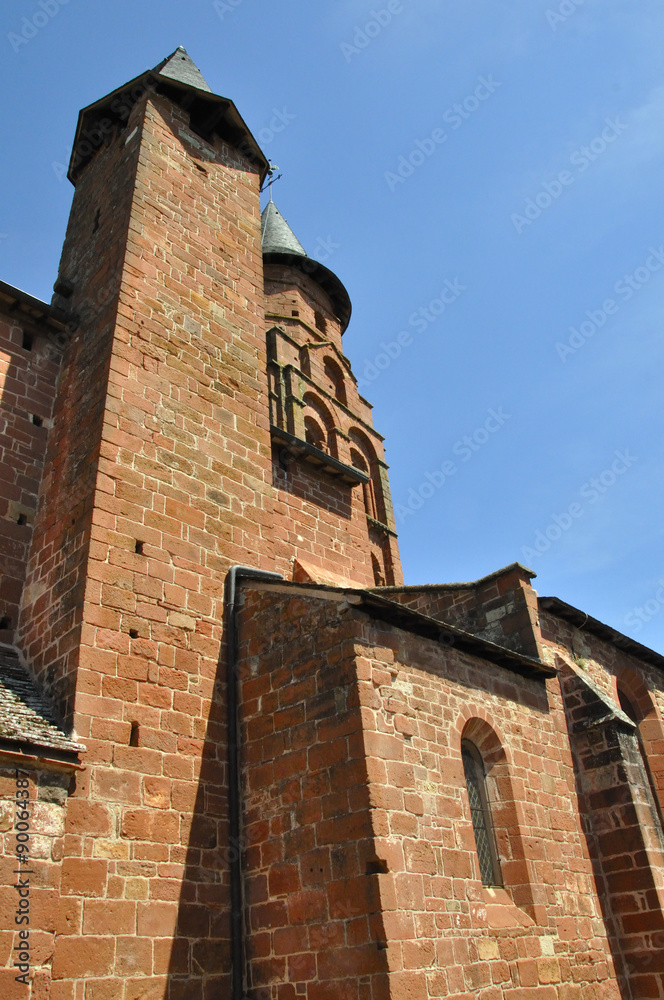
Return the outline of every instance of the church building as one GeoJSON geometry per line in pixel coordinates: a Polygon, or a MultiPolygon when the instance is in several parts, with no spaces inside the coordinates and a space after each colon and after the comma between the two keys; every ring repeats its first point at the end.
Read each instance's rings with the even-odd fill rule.
{"type": "Polygon", "coordinates": [[[214,94],[183,48],[80,113],[69,170],[74,196],[52,303],[0,282],[0,997],[15,1000],[664,1000],[664,657],[555,597],[538,597],[528,568],[516,562],[477,581],[404,586],[383,444],[343,349],[352,303],[339,277],[309,255],[271,199],[261,214],[260,195],[271,167],[231,99],[214,94]]]}

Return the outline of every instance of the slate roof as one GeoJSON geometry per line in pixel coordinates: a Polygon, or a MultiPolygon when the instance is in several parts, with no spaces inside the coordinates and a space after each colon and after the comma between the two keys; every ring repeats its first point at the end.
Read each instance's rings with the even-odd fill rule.
{"type": "Polygon", "coordinates": [[[46,701],[38,691],[29,673],[20,662],[17,652],[10,647],[0,645],[0,743],[8,742],[55,751],[75,754],[85,750],[84,746],[69,738],[58,726],[46,701]]]}
{"type": "Polygon", "coordinates": [[[269,170],[269,162],[231,100],[213,93],[197,67],[182,46],[155,67],[141,74],[82,110],[79,115],[68,175],[74,185],[82,170],[94,155],[104,137],[110,135],[109,128],[115,124],[122,130],[127,124],[130,111],[136,102],[151,93],[162,94],[181,106],[189,115],[191,128],[209,142],[215,134],[232,145],[241,149],[244,157],[258,170],[262,184],[269,170]]]}
{"type": "Polygon", "coordinates": [[[264,253],[291,253],[307,257],[306,252],[285,219],[278,210],[274,202],[270,200],[263,211],[261,219],[262,227],[262,248],[264,253]]]}
{"type": "Polygon", "coordinates": [[[155,67],[153,72],[170,79],[207,92],[212,93],[211,89],[203,77],[200,71],[184,48],[180,46],[177,50],[155,67]]]}
{"type": "Polygon", "coordinates": [[[273,202],[269,201],[261,215],[263,259],[265,263],[284,264],[302,272],[312,278],[329,296],[334,311],[341,324],[341,333],[345,331],[350,320],[352,308],[348,292],[337,276],[320,262],[309,257],[290,227],[273,202]]]}

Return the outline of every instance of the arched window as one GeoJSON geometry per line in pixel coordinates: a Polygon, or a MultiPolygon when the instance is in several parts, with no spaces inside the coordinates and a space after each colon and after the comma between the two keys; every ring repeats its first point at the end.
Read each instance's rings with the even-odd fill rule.
{"type": "Polygon", "coordinates": [[[322,451],[327,451],[327,446],[325,433],[315,419],[309,416],[305,416],[304,420],[305,428],[305,439],[307,443],[312,445],[322,451]]]}
{"type": "Polygon", "coordinates": [[[305,440],[334,457],[338,457],[337,453],[336,438],[334,431],[334,421],[329,410],[314,393],[306,392],[303,398],[305,406],[304,420],[305,428],[305,440]],[[311,439],[316,436],[316,440],[311,439]]]}
{"type": "Polygon", "coordinates": [[[330,358],[325,358],[324,363],[324,371],[333,395],[340,402],[345,405],[347,402],[343,372],[338,364],[330,358]]]}
{"type": "Polygon", "coordinates": [[[385,523],[386,517],[380,474],[375,452],[365,435],[353,428],[348,434],[353,448],[351,462],[370,476],[370,484],[364,489],[366,513],[375,520],[385,523]]]}
{"type": "Polygon", "coordinates": [[[482,883],[487,886],[502,886],[503,882],[497,850],[489,800],[486,787],[486,775],[483,759],[477,747],[470,740],[465,739],[461,740],[461,750],[470,808],[482,883]]]}
{"type": "MultiPolygon", "coordinates": [[[[367,514],[375,520],[377,516],[375,497],[373,487],[373,483],[370,478],[369,482],[362,484],[365,509],[367,514]]],[[[370,470],[364,456],[360,454],[357,450],[351,448],[351,462],[353,466],[366,474],[370,477],[370,470]]]]}

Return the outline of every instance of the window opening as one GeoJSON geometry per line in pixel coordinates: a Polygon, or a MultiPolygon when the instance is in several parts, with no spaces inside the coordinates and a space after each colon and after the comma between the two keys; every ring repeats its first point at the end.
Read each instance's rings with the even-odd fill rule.
{"type": "Polygon", "coordinates": [[[375,585],[379,587],[385,586],[385,582],[380,563],[376,555],[372,553],[371,555],[372,567],[375,585]]]}
{"type": "Polygon", "coordinates": [[[481,754],[474,744],[467,740],[462,740],[461,747],[464,770],[482,883],[487,886],[502,886],[502,879],[489,802],[486,789],[486,774],[481,754]]]}
{"type": "Polygon", "coordinates": [[[343,373],[337,364],[327,357],[324,363],[324,368],[325,374],[331,385],[335,398],[346,406],[347,400],[343,373]]]}
{"type": "Polygon", "coordinates": [[[325,436],[323,431],[313,418],[307,416],[305,419],[305,438],[306,442],[322,451],[327,451],[325,436]]]}

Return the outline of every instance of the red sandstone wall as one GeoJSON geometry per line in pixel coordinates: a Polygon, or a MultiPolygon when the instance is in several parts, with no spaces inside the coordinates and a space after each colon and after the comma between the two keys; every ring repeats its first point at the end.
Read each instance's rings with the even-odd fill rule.
{"type": "Polygon", "coordinates": [[[258,174],[224,142],[206,143],[189,128],[188,114],[163,97],[137,103],[125,129],[97,152],[78,180],[60,273],[75,286],[70,306],[81,318],[63,362],[17,643],[62,714],[88,749],[72,785],[64,819],[67,831],[57,856],[65,928],[42,964],[52,972],[51,995],[59,1000],[116,998],[126,982],[125,1000],[196,998],[229,990],[225,698],[217,680],[222,656],[223,582],[231,563],[250,563],[290,574],[295,555],[347,567],[359,540],[359,522],[348,532],[345,514],[301,496],[290,510],[284,493],[275,499],[269,421],[258,174]]]}
{"type": "Polygon", "coordinates": [[[557,654],[572,662],[581,675],[589,677],[614,703],[618,703],[617,692],[618,684],[632,703],[639,716],[641,734],[648,757],[655,786],[658,792],[660,808],[664,811],[664,674],[655,666],[644,662],[617,645],[597,637],[546,611],[541,611],[540,620],[545,654],[553,663],[553,657],[557,654]]]}
{"type": "Polygon", "coordinates": [[[272,422],[299,438],[305,439],[304,416],[315,416],[326,437],[324,450],[348,466],[363,462],[362,471],[372,474],[373,505],[369,511],[364,486],[343,484],[293,456],[276,440],[273,445],[273,477],[279,538],[288,537],[295,556],[358,586],[401,583],[402,575],[382,437],[373,429],[370,406],[360,397],[350,366],[343,354],[340,326],[327,297],[308,277],[286,267],[270,264],[266,269],[266,314],[269,332],[269,369],[272,422]],[[325,362],[337,371],[339,386],[331,380],[325,362]],[[325,319],[325,332],[316,327],[316,311],[325,319]]]}
{"type": "Polygon", "coordinates": [[[342,334],[339,321],[335,315],[328,295],[307,275],[284,265],[272,263],[265,267],[266,317],[270,320],[269,324],[295,330],[305,324],[310,328],[311,340],[321,342],[330,341],[342,353],[342,334]],[[325,318],[325,330],[321,332],[316,323],[316,311],[325,318]]]}
{"type": "MultiPolygon", "coordinates": [[[[334,600],[252,593],[242,617],[255,638],[247,642],[243,681],[247,830],[253,968],[269,1000],[297,995],[313,998],[341,995],[320,982],[330,977],[328,964],[323,975],[322,953],[339,948],[338,979],[365,953],[344,954],[353,920],[366,920],[366,896],[352,880],[318,894],[316,907],[298,913],[296,932],[287,934],[289,893],[299,894],[311,876],[301,853],[319,850],[326,873],[337,836],[339,856],[364,859],[368,880],[378,880],[384,934],[374,946],[386,959],[391,1000],[432,1000],[439,997],[491,1000],[575,1000],[619,997],[576,798],[572,761],[557,681],[532,681],[396,629],[375,624],[334,600]],[[494,814],[506,888],[487,890],[480,881],[460,754],[460,739],[467,725],[475,742],[487,741],[500,764],[494,777],[494,814]],[[331,920],[335,939],[320,950],[317,927],[331,920]],[[317,723],[316,711],[337,702],[336,722],[317,723]],[[358,703],[365,760],[355,752],[358,703]],[[367,845],[366,816],[370,816],[374,852],[367,845]],[[355,771],[356,791],[348,792],[346,775],[355,771]],[[320,734],[326,726],[326,746],[320,746],[320,734]],[[340,903],[351,910],[344,921],[340,903]]],[[[362,980],[356,978],[346,987],[354,1000],[362,980]]]]}
{"type": "Polygon", "coordinates": [[[275,486],[275,541],[286,557],[292,553],[323,571],[330,571],[353,586],[373,586],[373,579],[369,551],[367,526],[361,487],[353,487],[321,472],[320,469],[290,455],[285,456],[285,469],[281,445],[276,441],[273,451],[273,479],[275,486]]]}
{"type": "Polygon", "coordinates": [[[380,909],[371,818],[371,805],[355,667],[355,622],[347,620],[348,606],[341,601],[311,601],[296,596],[264,595],[250,589],[241,617],[241,656],[243,800],[250,998],[254,1000],[289,1000],[298,994],[309,999],[385,1000],[389,997],[383,921],[380,909]]]}
{"type": "Polygon", "coordinates": [[[46,328],[19,314],[0,315],[0,623],[0,641],[11,643],[17,623],[43,468],[47,440],[52,423],[55,386],[62,352],[55,335],[46,328]]]}
{"type": "Polygon", "coordinates": [[[74,293],[68,304],[81,321],[66,346],[54,407],[54,426],[49,435],[44,474],[16,642],[68,726],[72,724],[76,687],[88,558],[113,333],[139,143],[127,145],[117,136],[115,143],[99,152],[92,167],[77,184],[60,266],[60,276],[74,283],[74,293]]]}
{"type": "Polygon", "coordinates": [[[514,564],[473,583],[414,586],[386,591],[385,596],[429,616],[453,625],[504,647],[538,658],[540,635],[538,623],[537,595],[529,582],[533,575],[518,564],[514,564]]]}
{"type": "Polygon", "coordinates": [[[540,615],[545,657],[559,665],[576,762],[578,786],[600,894],[618,966],[634,997],[664,997],[664,837],[661,820],[664,803],[664,726],[662,720],[664,693],[661,669],[640,660],[626,650],[543,610],[540,615]],[[639,736],[618,720],[618,686],[629,699],[637,717],[639,736]]]}
{"type": "MultiPolygon", "coordinates": [[[[62,858],[67,838],[72,836],[71,820],[67,824],[66,805],[70,772],[38,771],[28,764],[25,771],[18,776],[14,768],[3,762],[0,771],[0,994],[4,1000],[24,1000],[28,997],[40,1000],[62,1000],[66,997],[52,980],[52,968],[57,935],[65,935],[60,940],[61,955],[66,952],[68,936],[77,916],[80,922],[81,899],[77,909],[69,895],[73,888],[71,867],[63,870],[62,858]],[[21,793],[27,791],[28,832],[29,863],[21,866],[16,859],[16,803],[19,786],[21,793]],[[14,949],[21,944],[20,931],[27,931],[29,946],[30,986],[14,978],[24,974],[13,965],[21,960],[14,949]]],[[[96,894],[96,883],[92,879],[84,888],[90,898],[96,894]]],[[[18,800],[22,804],[27,801],[22,797],[18,800]]]]}

